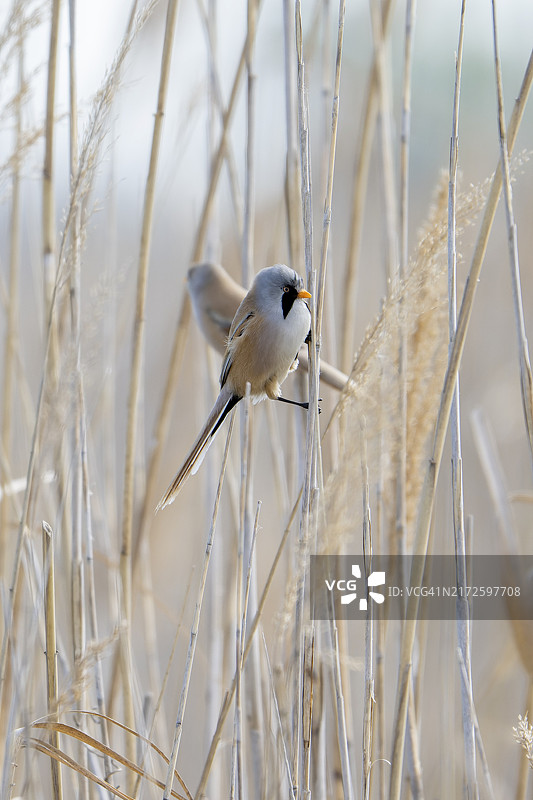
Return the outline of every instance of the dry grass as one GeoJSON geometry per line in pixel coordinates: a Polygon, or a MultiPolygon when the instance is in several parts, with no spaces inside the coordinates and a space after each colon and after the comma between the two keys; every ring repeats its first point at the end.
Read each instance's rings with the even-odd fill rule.
{"type": "MultiPolygon", "coordinates": [[[[494,97],[482,111],[463,109],[459,88],[474,97],[467,3],[456,71],[436,119],[421,76],[444,74],[436,43],[419,38],[426,12],[409,1],[404,18],[391,2],[373,2],[368,10],[284,2],[282,13],[250,0],[230,24],[223,0],[134,3],[120,10],[122,27],[92,100],[81,96],[86,4],[15,0],[1,13],[0,48],[0,309],[0,604],[0,800],[17,797],[358,798],[528,796],[532,746],[531,622],[434,621],[314,622],[309,616],[308,554],[378,552],[511,553],[527,552],[531,507],[532,384],[527,339],[531,302],[530,164],[511,152],[531,138],[531,118],[524,114],[533,73],[533,61],[513,62],[495,12],[482,67],[494,97]],[[183,279],[191,261],[219,260],[244,284],[268,261],[287,261],[303,274],[313,295],[309,377],[289,378],[283,393],[309,395],[311,410],[247,407],[233,418],[223,456],[223,436],[171,508],[155,517],[154,506],[214,397],[217,367],[195,330],[183,279]],[[341,394],[317,383],[321,354],[352,373],[341,394]],[[449,154],[437,145],[442,127],[452,132],[451,171],[438,174],[449,154]],[[188,48],[192,40],[206,43],[202,66],[188,48]],[[503,79],[508,61],[518,76],[512,86],[503,79]],[[506,224],[493,220],[502,193],[506,224]],[[364,27],[374,46],[368,54],[359,38],[364,27]],[[507,126],[507,95],[517,98],[507,126]],[[435,187],[429,198],[428,162],[435,187]]],[[[457,42],[442,32],[444,59],[452,63],[457,42]]]]}

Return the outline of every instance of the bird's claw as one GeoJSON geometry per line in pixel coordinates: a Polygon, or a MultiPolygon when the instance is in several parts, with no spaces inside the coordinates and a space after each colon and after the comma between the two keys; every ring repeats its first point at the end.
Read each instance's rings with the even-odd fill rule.
{"type": "MultiPolygon", "coordinates": [[[[305,402],[307,403],[303,403],[302,406],[303,407],[307,410],[309,410],[309,402],[305,402]]],[[[320,414],[323,412],[319,404],[318,407],[318,413],[320,414]]],[[[322,398],[318,398],[318,403],[322,402],[322,398]]]]}

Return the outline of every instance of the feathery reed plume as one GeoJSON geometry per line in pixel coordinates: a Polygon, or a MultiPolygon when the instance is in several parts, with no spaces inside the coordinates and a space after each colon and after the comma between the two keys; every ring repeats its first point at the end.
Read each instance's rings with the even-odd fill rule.
{"type": "Polygon", "coordinates": [[[83,133],[78,160],[78,170],[72,181],[72,189],[62,239],[58,263],[59,269],[56,283],[60,284],[68,278],[64,271],[69,262],[68,253],[68,245],[71,233],[71,228],[78,210],[82,208],[82,236],[87,222],[86,203],[92,190],[102,152],[102,146],[109,133],[108,116],[120,84],[123,66],[137,36],[148,20],[159,0],[149,0],[143,8],[136,13],[130,26],[124,36],[115,55],[114,59],[93,99],[89,117],[83,133]]]}
{"type": "MultiPolygon", "coordinates": [[[[338,406],[346,425],[346,435],[343,442],[339,468],[328,480],[328,528],[321,543],[321,550],[333,552],[358,527],[354,522],[354,481],[358,481],[359,420],[365,417],[370,465],[379,463],[379,448],[384,447],[387,474],[384,479],[386,497],[394,498],[394,472],[398,435],[395,425],[398,398],[397,381],[398,342],[400,333],[399,313],[401,308],[407,344],[407,463],[406,512],[408,529],[412,525],[423,479],[428,440],[434,426],[446,362],[448,340],[446,259],[447,255],[447,176],[442,175],[428,219],[420,233],[418,244],[405,278],[391,289],[374,324],[369,327],[355,359],[350,378],[338,406]]],[[[457,229],[458,235],[474,221],[485,199],[488,181],[460,194],[457,199],[457,229]]],[[[393,534],[395,509],[392,499],[384,507],[390,539],[387,546],[394,552],[393,534]]],[[[370,476],[371,485],[375,483],[376,476],[370,476]]]]}
{"type": "Polygon", "coordinates": [[[527,759],[531,768],[533,768],[533,726],[529,724],[528,713],[523,716],[518,714],[518,723],[516,727],[513,727],[513,732],[514,738],[523,748],[526,754],[527,759]]]}

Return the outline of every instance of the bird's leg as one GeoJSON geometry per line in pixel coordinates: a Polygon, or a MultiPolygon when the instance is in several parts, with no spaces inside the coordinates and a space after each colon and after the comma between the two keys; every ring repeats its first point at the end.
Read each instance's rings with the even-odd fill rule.
{"type": "Polygon", "coordinates": [[[302,402],[294,401],[280,396],[276,398],[278,401],[293,405],[299,406],[307,410],[308,410],[309,406],[309,402],[302,402]]]}
{"type": "MultiPolygon", "coordinates": [[[[301,402],[295,401],[279,396],[276,399],[281,402],[301,407],[308,411],[309,408],[309,402],[301,402]]],[[[321,409],[319,407],[319,413],[321,413],[321,409]]],[[[319,402],[322,400],[319,398],[319,402]]]]}

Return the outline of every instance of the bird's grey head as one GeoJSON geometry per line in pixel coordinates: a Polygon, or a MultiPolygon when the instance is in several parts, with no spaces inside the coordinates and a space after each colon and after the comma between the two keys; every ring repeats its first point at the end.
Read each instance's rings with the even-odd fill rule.
{"type": "Polygon", "coordinates": [[[257,305],[263,310],[270,310],[275,306],[281,305],[284,318],[288,314],[294,302],[304,287],[303,279],[291,268],[282,264],[278,264],[262,269],[256,276],[254,283],[257,305]]]}

